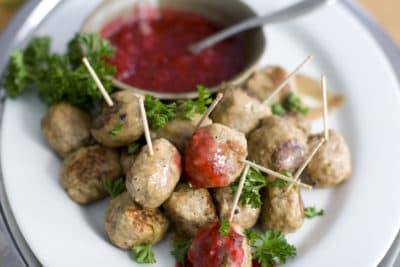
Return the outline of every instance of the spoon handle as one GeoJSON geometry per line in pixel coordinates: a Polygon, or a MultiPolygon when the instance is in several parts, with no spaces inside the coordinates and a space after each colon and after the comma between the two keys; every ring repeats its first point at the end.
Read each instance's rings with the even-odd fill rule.
{"type": "Polygon", "coordinates": [[[189,50],[193,53],[196,54],[200,52],[204,49],[209,47],[231,36],[246,30],[250,29],[255,28],[262,25],[283,22],[302,16],[330,2],[334,2],[331,0],[305,0],[285,8],[273,13],[248,19],[231,26],[215,34],[189,46],[189,50]]]}

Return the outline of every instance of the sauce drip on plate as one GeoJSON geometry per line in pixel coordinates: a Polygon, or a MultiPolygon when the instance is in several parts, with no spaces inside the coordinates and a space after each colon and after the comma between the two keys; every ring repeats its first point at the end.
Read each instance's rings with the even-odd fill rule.
{"type": "Polygon", "coordinates": [[[188,45],[221,30],[220,26],[206,18],[195,13],[169,9],[149,7],[139,7],[132,13],[132,19],[128,22],[124,22],[120,19],[111,22],[102,29],[101,36],[109,39],[116,48],[115,56],[108,62],[117,67],[116,79],[136,87],[157,92],[175,92],[179,93],[196,91],[196,85],[213,86],[230,79],[245,68],[245,60],[241,45],[237,38],[231,38],[205,50],[197,55],[192,55],[187,49],[188,45]]]}
{"type": "MultiPolygon", "coordinates": [[[[323,102],[322,98],[320,81],[301,74],[296,76],[297,92],[301,98],[312,100],[316,105],[311,106],[310,110],[306,116],[306,118],[310,120],[315,120],[323,118],[323,102]]],[[[340,108],[344,103],[345,99],[343,95],[337,95],[333,94],[328,90],[327,94],[328,108],[328,112],[332,112],[340,108]]]]}

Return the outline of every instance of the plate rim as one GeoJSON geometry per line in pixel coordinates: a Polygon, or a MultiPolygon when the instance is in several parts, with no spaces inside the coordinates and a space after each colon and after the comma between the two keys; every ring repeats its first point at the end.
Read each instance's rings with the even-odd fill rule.
{"type": "MultiPolygon", "coordinates": [[[[29,38],[36,29],[62,2],[62,0],[45,1],[37,0],[29,0],[16,15],[8,26],[0,36],[0,50],[5,52],[0,57],[0,78],[4,75],[5,68],[8,62],[8,56],[12,50],[23,45],[29,38]],[[42,17],[36,19],[34,24],[26,25],[35,15],[42,17]]],[[[383,53],[397,79],[397,84],[400,85],[400,68],[395,67],[400,64],[400,50],[377,23],[357,4],[348,0],[338,1],[336,5],[339,5],[351,13],[368,33],[379,48],[383,53]]],[[[9,205],[6,190],[4,185],[2,163],[0,158],[0,223],[4,223],[9,236],[22,261],[28,266],[42,266],[29,247],[21,233],[9,205]]],[[[1,130],[4,113],[5,93],[1,87],[0,96],[0,128],[1,130]]],[[[397,237],[394,234],[392,241],[397,237]]]]}

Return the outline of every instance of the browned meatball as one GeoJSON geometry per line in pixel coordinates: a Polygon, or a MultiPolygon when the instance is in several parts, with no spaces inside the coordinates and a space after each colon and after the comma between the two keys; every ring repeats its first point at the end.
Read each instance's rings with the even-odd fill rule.
{"type": "Polygon", "coordinates": [[[173,193],[163,205],[165,211],[168,216],[174,223],[177,230],[191,236],[195,235],[199,227],[207,224],[211,222],[217,221],[217,217],[213,201],[207,189],[198,189],[190,188],[186,182],[178,185],[173,193]]]}
{"type": "Polygon", "coordinates": [[[257,99],[248,95],[242,88],[231,85],[224,85],[226,86],[220,90],[223,92],[224,96],[212,113],[211,117],[214,122],[220,123],[237,130],[246,134],[258,126],[261,119],[270,115],[271,111],[268,106],[263,104],[257,99]]]}
{"type": "Polygon", "coordinates": [[[263,230],[269,229],[285,233],[293,232],[302,226],[304,219],[304,208],[301,194],[297,186],[293,186],[289,191],[287,187],[269,187],[264,191],[263,202],[264,204],[262,208],[260,220],[263,230]]]}
{"type": "Polygon", "coordinates": [[[142,206],[148,208],[157,208],[170,196],[179,180],[182,171],[181,162],[181,157],[177,149],[166,139],[161,138],[153,141],[154,155],[150,155],[147,145],[142,148],[133,164],[127,172],[126,186],[128,191],[133,199],[142,206]]]}
{"type": "MultiPolygon", "coordinates": [[[[262,101],[269,97],[279,84],[287,77],[287,73],[282,67],[276,66],[268,66],[254,72],[248,79],[245,83],[245,87],[247,91],[251,94],[255,96],[262,101]]],[[[272,100],[272,102],[280,102],[290,91],[294,91],[295,87],[294,80],[293,80],[282,89],[272,100]]]]}
{"type": "Polygon", "coordinates": [[[130,91],[118,91],[111,96],[115,104],[111,107],[105,104],[104,105],[102,111],[99,116],[95,118],[93,122],[92,135],[97,141],[108,147],[119,147],[128,145],[139,139],[143,135],[144,131],[140,110],[139,97],[130,91]]]}
{"type": "MultiPolygon", "coordinates": [[[[254,208],[250,205],[242,205],[238,204],[235,214],[234,214],[232,222],[241,227],[247,229],[253,227],[256,223],[258,219],[260,212],[260,208],[254,208]]],[[[231,212],[234,195],[230,186],[219,188],[214,190],[213,194],[216,204],[220,220],[224,218],[228,218],[231,212]]]]}
{"type": "Polygon", "coordinates": [[[303,162],[307,147],[307,139],[305,134],[293,124],[283,118],[276,116],[271,116],[263,120],[261,127],[250,133],[248,138],[249,154],[249,158],[262,165],[279,171],[284,170],[292,172],[303,162]]]}
{"type": "MultiPolygon", "coordinates": [[[[194,119],[192,120],[188,120],[181,118],[176,118],[168,122],[165,127],[159,129],[151,132],[151,137],[154,139],[160,138],[164,138],[168,140],[175,145],[178,150],[182,153],[184,153],[186,147],[198,123],[202,116],[201,114],[195,114],[194,119]]],[[[202,126],[206,126],[211,124],[212,122],[208,117],[203,121],[202,126]]]]}
{"type": "MultiPolygon", "coordinates": [[[[352,170],[350,149],[342,136],[331,129],[329,132],[329,137],[328,141],[325,141],[306,168],[306,180],[311,183],[321,187],[331,187],[343,182],[350,177],[352,170]]],[[[318,135],[314,135],[309,138],[309,147],[311,148],[316,146],[324,135],[319,134],[318,135]]]]}
{"type": "Polygon", "coordinates": [[[95,145],[87,147],[83,147],[67,156],[63,162],[61,170],[60,181],[62,185],[72,199],[78,203],[85,204],[102,198],[106,196],[106,193],[100,183],[102,179],[118,179],[121,175],[121,170],[118,153],[111,149],[103,147],[99,145],[95,145]]]}
{"type": "Polygon", "coordinates": [[[162,240],[169,226],[169,220],[157,209],[151,209],[143,208],[132,200],[127,192],[125,192],[113,199],[111,201],[106,211],[105,218],[105,229],[112,243],[118,247],[125,249],[130,249],[133,245],[148,244],[155,244],[162,240]]]}
{"type": "Polygon", "coordinates": [[[236,179],[243,169],[244,165],[243,161],[247,156],[247,143],[244,134],[221,124],[216,123],[200,128],[194,133],[186,149],[185,158],[185,170],[188,178],[196,188],[211,188],[227,186],[236,179]]]}
{"type": "Polygon", "coordinates": [[[90,130],[91,124],[91,120],[88,114],[68,103],[62,102],[61,103],[55,104],[50,107],[41,122],[42,132],[50,146],[61,156],[64,157],[69,153],[81,147],[89,144],[91,140],[90,130]]]}

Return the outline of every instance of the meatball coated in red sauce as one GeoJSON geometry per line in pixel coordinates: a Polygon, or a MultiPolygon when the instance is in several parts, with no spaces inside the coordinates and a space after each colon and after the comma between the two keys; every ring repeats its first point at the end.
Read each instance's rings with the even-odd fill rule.
{"type": "Polygon", "coordinates": [[[193,135],[186,149],[185,158],[185,170],[188,178],[195,187],[202,188],[210,188],[226,186],[235,180],[240,174],[244,166],[242,162],[247,156],[247,143],[244,134],[220,124],[213,124],[208,126],[198,129],[193,135]]]}
{"type": "Polygon", "coordinates": [[[244,241],[244,236],[236,232],[234,228],[230,226],[229,234],[226,236],[219,235],[220,223],[218,222],[201,227],[198,231],[188,251],[188,258],[193,267],[217,267],[222,266],[227,259],[231,262],[231,266],[241,267],[245,254],[242,245],[244,241]]]}

